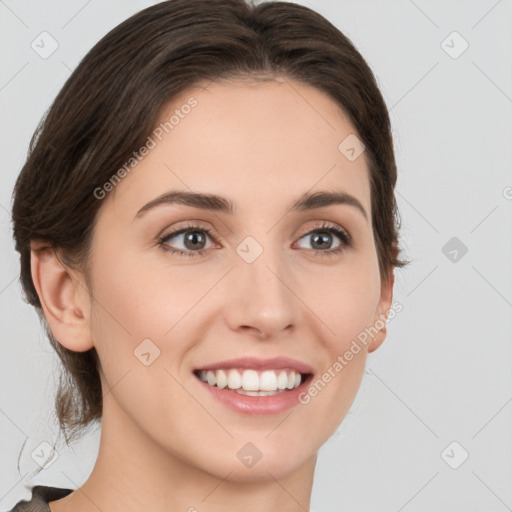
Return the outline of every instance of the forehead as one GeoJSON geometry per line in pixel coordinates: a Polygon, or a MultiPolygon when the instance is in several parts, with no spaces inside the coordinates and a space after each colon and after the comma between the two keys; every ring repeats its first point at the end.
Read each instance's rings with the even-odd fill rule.
{"type": "Polygon", "coordinates": [[[211,83],[186,90],[163,107],[157,124],[151,135],[151,148],[114,190],[117,208],[135,211],[146,202],[165,192],[178,189],[216,194],[230,198],[235,205],[250,207],[273,207],[276,202],[284,206],[304,193],[331,189],[346,191],[358,199],[370,213],[370,194],[367,164],[364,151],[356,160],[348,158],[342,150],[347,137],[357,137],[355,128],[340,107],[327,95],[314,87],[286,79],[277,79],[272,81],[211,83]]]}

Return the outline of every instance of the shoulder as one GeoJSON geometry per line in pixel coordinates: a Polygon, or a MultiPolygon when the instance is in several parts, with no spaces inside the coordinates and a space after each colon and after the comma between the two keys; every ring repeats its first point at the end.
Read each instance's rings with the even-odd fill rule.
{"type": "Polygon", "coordinates": [[[60,499],[66,496],[72,492],[72,489],[53,487],[49,486],[38,485],[31,487],[32,493],[31,500],[20,500],[9,512],[49,512],[48,502],[60,499]]]}

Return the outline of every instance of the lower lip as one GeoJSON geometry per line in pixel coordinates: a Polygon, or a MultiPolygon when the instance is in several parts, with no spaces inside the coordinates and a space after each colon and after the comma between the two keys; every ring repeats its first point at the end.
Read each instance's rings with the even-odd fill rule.
{"type": "Polygon", "coordinates": [[[307,389],[312,378],[310,374],[297,388],[273,395],[269,396],[251,396],[239,394],[235,391],[228,388],[221,389],[215,386],[212,386],[204,382],[195,376],[196,380],[216,399],[232,410],[249,415],[266,415],[277,414],[286,410],[300,403],[298,398],[301,393],[307,389]]]}

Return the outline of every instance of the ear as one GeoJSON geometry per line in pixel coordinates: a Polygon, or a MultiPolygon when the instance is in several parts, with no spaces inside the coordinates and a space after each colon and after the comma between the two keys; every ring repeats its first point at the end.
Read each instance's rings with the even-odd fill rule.
{"type": "Polygon", "coordinates": [[[389,279],[381,285],[381,295],[374,320],[372,326],[379,331],[372,338],[368,346],[368,353],[375,351],[382,344],[386,337],[387,333],[387,326],[386,322],[391,304],[392,303],[394,279],[395,278],[393,269],[391,270],[389,279]]]}
{"type": "Polygon", "coordinates": [[[44,314],[54,337],[62,345],[72,351],[80,352],[88,350],[94,346],[89,326],[90,306],[90,300],[89,293],[86,287],[58,258],[55,250],[43,241],[31,240],[31,272],[33,281],[41,303],[44,314]]]}

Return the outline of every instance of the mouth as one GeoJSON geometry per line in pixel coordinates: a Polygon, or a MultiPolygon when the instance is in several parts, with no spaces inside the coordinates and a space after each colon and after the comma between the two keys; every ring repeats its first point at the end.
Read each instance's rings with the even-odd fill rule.
{"type": "Polygon", "coordinates": [[[312,379],[313,371],[308,365],[286,358],[277,358],[266,360],[259,360],[252,358],[243,358],[215,364],[195,369],[193,373],[203,387],[215,398],[225,405],[239,412],[251,414],[267,414],[280,412],[298,403],[298,397],[312,379]]]}
{"type": "Polygon", "coordinates": [[[300,373],[291,368],[281,369],[274,369],[259,371],[252,369],[226,368],[213,371],[195,370],[194,373],[201,381],[219,389],[233,390],[236,393],[248,396],[271,396],[291,390],[296,389],[312,375],[311,373],[300,373]]]}

